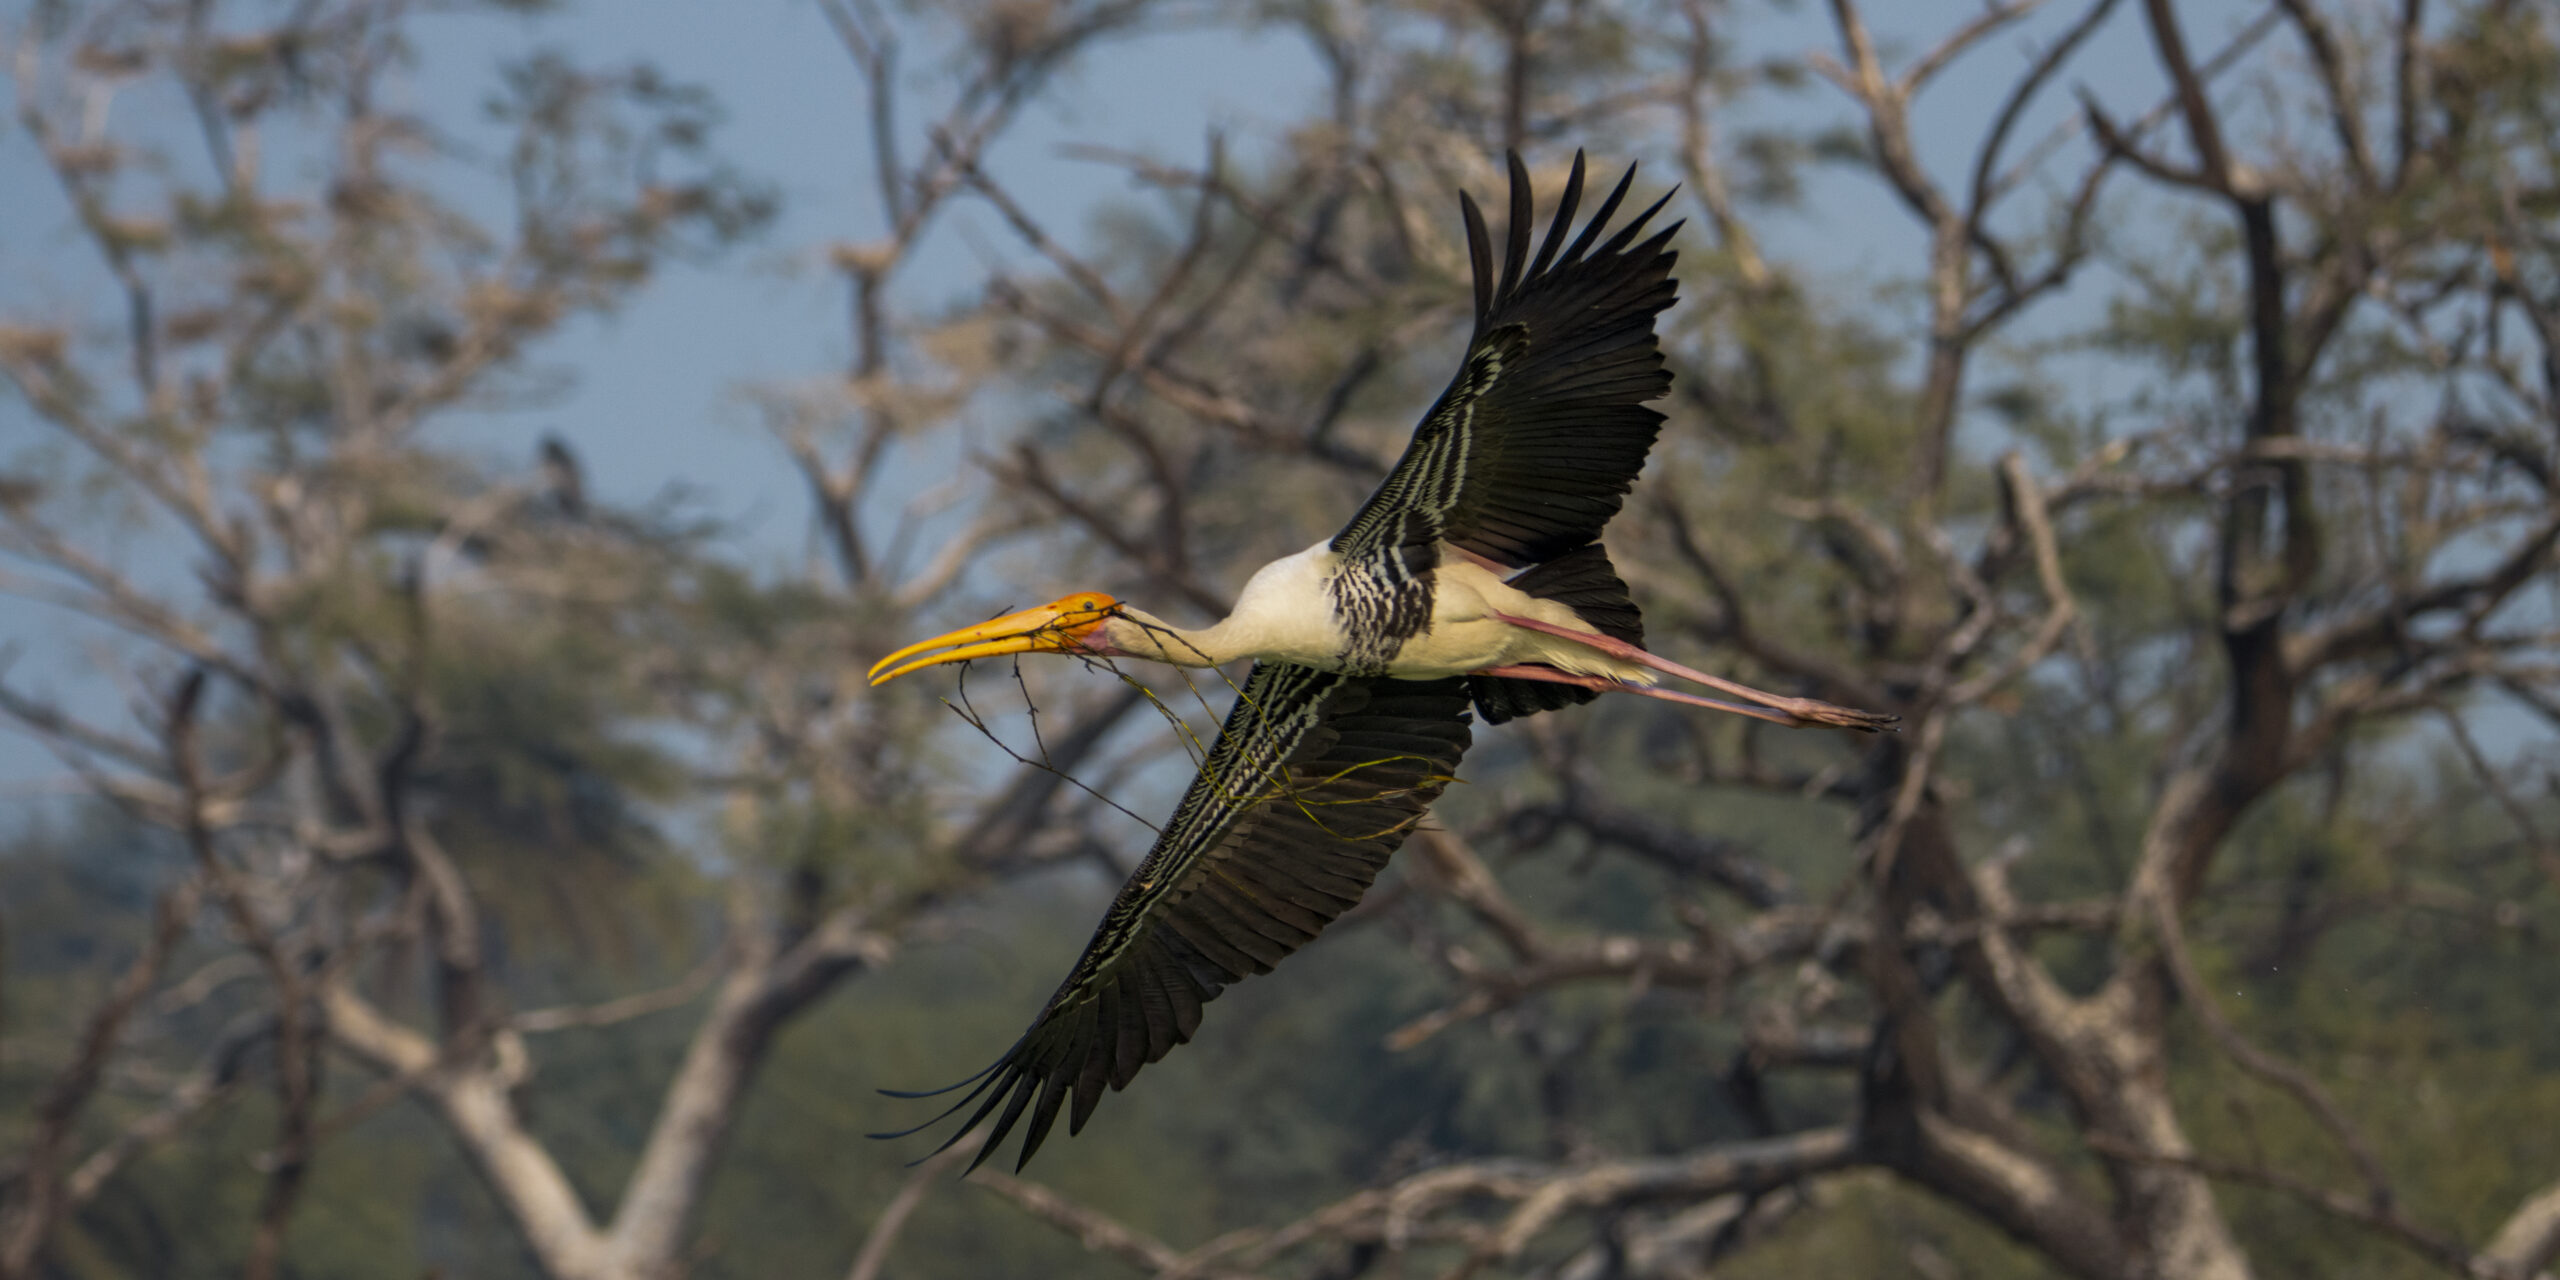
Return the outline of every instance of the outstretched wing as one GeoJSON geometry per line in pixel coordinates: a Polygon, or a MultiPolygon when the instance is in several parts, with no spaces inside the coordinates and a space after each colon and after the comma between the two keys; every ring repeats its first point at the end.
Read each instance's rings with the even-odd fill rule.
{"type": "Polygon", "coordinates": [[[1670,385],[1653,322],[1677,297],[1668,242],[1680,223],[1637,241],[1667,195],[1601,243],[1600,236],[1626,195],[1636,170],[1629,169],[1569,247],[1565,243],[1581,194],[1584,160],[1578,152],[1562,200],[1533,260],[1529,255],[1533,209],[1528,175],[1516,153],[1510,157],[1510,210],[1504,261],[1497,281],[1484,220],[1473,200],[1461,194],[1475,285],[1475,327],[1462,368],[1420,424],[1396,468],[1330,546],[1349,563],[1380,584],[1401,585],[1422,579],[1435,564],[1440,540],[1512,567],[1535,564],[1592,542],[1619,509],[1658,432],[1663,415],[1643,405],[1666,394],[1670,385]]]}
{"type": "Polygon", "coordinates": [[[1200,772],[1152,850],[1116,898],[1072,972],[1018,1041],[997,1063],[950,1088],[976,1086],[933,1121],[978,1104],[944,1149],[1003,1108],[973,1170],[1029,1112],[1017,1170],[1035,1154],[1070,1095],[1070,1134],[1080,1131],[1107,1085],[1116,1090],[1194,1033],[1205,1004],[1228,984],[1268,970],[1354,904],[1451,778],[1470,740],[1464,679],[1408,681],[1350,676],[1284,663],[1257,664],[1200,772]]]}

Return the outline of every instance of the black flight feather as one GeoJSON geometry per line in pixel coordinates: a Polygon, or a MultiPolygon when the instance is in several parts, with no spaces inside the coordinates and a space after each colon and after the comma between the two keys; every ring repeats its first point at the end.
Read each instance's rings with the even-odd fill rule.
{"type": "Polygon", "coordinates": [[[1141,1068],[1192,1037],[1203,1005],[1234,981],[1270,969],[1354,904],[1452,776],[1469,742],[1466,680],[1404,681],[1359,677],[1266,661],[1250,675],[1211,752],[1155,847],[1117,896],[1077,964],[1016,1045],[931,1124],[975,1105],[941,1150],[993,1119],[972,1169],[1019,1127],[1023,1137],[1017,1170],[1041,1147],[1064,1109],[1070,1134],[1081,1130],[1107,1089],[1124,1089],[1141,1068]]]}
{"type": "MultiPolygon", "coordinates": [[[[1379,593],[1412,592],[1446,543],[1515,568],[1538,565],[1593,542],[1619,509],[1657,434],[1663,417],[1644,403],[1667,394],[1670,382],[1654,329],[1655,318],[1677,298],[1669,244],[1679,225],[1651,229],[1669,195],[1614,228],[1610,225],[1629,195],[1636,169],[1630,167],[1575,233],[1584,177],[1584,159],[1578,153],[1558,206],[1533,256],[1529,173],[1516,155],[1509,158],[1509,216],[1501,265],[1492,262],[1492,238],[1473,199],[1461,195],[1476,302],[1474,333],[1459,373],[1423,420],[1395,469],[1330,545],[1345,560],[1344,572],[1374,578],[1379,593]]],[[[1388,613],[1398,627],[1427,626],[1428,609],[1406,602],[1388,613]]]]}

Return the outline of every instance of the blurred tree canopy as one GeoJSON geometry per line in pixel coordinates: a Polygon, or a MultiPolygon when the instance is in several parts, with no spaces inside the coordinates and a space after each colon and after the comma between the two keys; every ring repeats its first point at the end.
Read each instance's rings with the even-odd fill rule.
{"type": "Polygon", "coordinates": [[[662,71],[535,54],[502,68],[477,147],[415,105],[419,22],[544,8],[500,0],[39,0],[6,15],[8,200],[48,200],[112,290],[69,300],[0,281],[0,588],[82,620],[121,707],[0,672],[0,714],[55,753],[84,803],[11,828],[0,864],[0,1278],[211,1275],[1480,1277],[2535,1277],[2560,1260],[2560,803],[2560,17],[2523,0],[2005,0],[1973,6],[1772,8],[1739,0],[815,2],[868,93],[842,126],[867,166],[877,235],[818,246],[847,297],[846,366],[749,391],[824,559],[771,565],[680,499],[628,506],[591,493],[568,442],[527,438],[514,462],[463,446],[456,419],[546,392],[545,342],[635,297],[678,261],[745,271],[777,196],[729,158],[717,103],[662,71]],[[1088,928],[1178,784],[1222,682],[1031,664],[952,686],[862,687],[867,658],[1031,593],[1098,586],[1173,615],[1215,616],[1252,566],[1330,533],[1393,459],[1461,337],[1469,288],[1453,193],[1497,191],[1506,147],[1555,189],[1575,148],[1679,190],[1682,304],[1665,318],[1676,383],[1665,437],[1611,541],[1664,652],[1905,720],[1891,738],[1791,733],[1610,701],[1485,732],[1457,787],[1362,907],[1283,973],[1229,993],[1191,1044],[1022,1178],[860,1136],[922,1118],[870,1091],[957,1077],[1011,1040],[1088,928]],[[1213,133],[1184,158],[1087,141],[1134,193],[1083,226],[1005,173],[996,144],[1121,39],[1174,30],[1287,35],[1314,51],[1326,92],[1246,164],[1213,133]],[[1791,219],[1845,190],[1881,193],[1904,223],[1838,255],[1792,250],[1791,219]],[[919,300],[917,256],[964,226],[1009,241],[966,286],[919,300]]]}

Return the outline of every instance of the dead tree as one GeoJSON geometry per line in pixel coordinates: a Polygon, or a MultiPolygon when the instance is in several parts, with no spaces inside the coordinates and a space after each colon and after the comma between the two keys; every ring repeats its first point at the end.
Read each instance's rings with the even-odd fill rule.
{"type": "MultiPolygon", "coordinates": [[[[937,37],[972,68],[940,117],[912,130],[889,114],[898,32],[863,4],[826,9],[873,84],[888,236],[835,255],[855,287],[855,369],[773,402],[779,434],[808,477],[842,574],[834,583],[743,585],[676,518],[611,508],[583,490],[574,453],[554,439],[519,473],[480,467],[440,438],[455,409],[539,399],[539,344],[568,321],[625,299],[660,263],[729,246],[762,225],[771,201],[710,149],[717,114],[704,96],[645,67],[597,71],[538,56],[506,70],[494,172],[452,168],[436,123],[397,112],[408,31],[402,5],[330,1],[282,9],[197,3],[58,7],[5,34],[17,112],[115,303],[114,325],[17,296],[0,328],[0,375],[50,443],[20,456],[0,501],[1,585],[118,636],[111,667],[138,700],[128,724],[13,682],[0,703],[94,794],[183,845],[192,867],[165,891],[141,950],[63,1045],[27,1045],[52,1078],[0,1177],[0,1277],[43,1275],[60,1230],[138,1155],[253,1090],[272,1093],[277,1117],[246,1273],[274,1276],[313,1163],[389,1106],[421,1106],[468,1156],[543,1273],[564,1279],[677,1275],[740,1107],[778,1032],[848,977],[889,959],[909,928],[954,896],[1082,850],[1029,839],[1060,793],[1041,777],[899,829],[938,854],[756,847],[756,836],[909,795],[936,724],[907,708],[848,700],[851,655],[880,648],[962,563],[917,556],[914,536],[935,510],[873,485],[884,456],[937,420],[935,385],[894,386],[887,282],[1030,95],[1088,42],[1143,13],[1139,2],[1062,7],[937,37]],[[678,794],[738,825],[738,850],[707,850],[719,922],[666,986],[585,1005],[520,1008],[494,958],[511,823],[467,822],[506,743],[470,735],[475,679],[571,680],[571,710],[609,738],[645,725],[693,736],[678,794]],[[676,1011],[694,1021],[630,1175],[592,1204],[526,1117],[543,1035],[676,1011]],[[97,1105],[109,1070],[144,1066],[140,1035],[214,992],[241,1016],[232,1033],[160,1067],[161,1097],[139,1111],[97,1105]],[[175,93],[193,112],[187,147],[115,108],[139,89],[175,93]],[[474,181],[512,201],[483,225],[451,201],[474,181]],[[128,536],[183,573],[153,573],[108,551],[128,536]],[[855,424],[851,454],[831,456],[825,429],[840,416],[855,424]],[[903,545],[867,548],[855,530],[886,521],[903,545]],[[771,611],[740,626],[742,590],[771,611]]],[[[535,871],[568,899],[619,893],[613,834],[558,805],[505,815],[545,836],[535,871]]],[[[1108,699],[1058,737],[1055,764],[1078,765],[1133,701],[1108,699]]],[[[568,747],[558,786],[616,781],[568,747]]]]}
{"type": "Polygon", "coordinates": [[[2324,790],[2335,821],[2343,779],[2385,771],[2382,742],[2429,742],[2469,763],[2408,836],[2429,853],[2373,911],[2457,911],[2495,931],[2529,927],[2516,906],[2444,884],[2459,813],[2491,805],[2511,825],[2469,857],[2543,918],[2560,883],[2534,782],[2560,703],[2546,592],[2560,577],[2553,451],[2560,413],[2549,145],[2538,133],[2560,30],[2522,5],[2276,6],[2199,37],[2166,1],[1992,4],[1895,59],[1854,0],[1834,2],[1833,47],[1794,64],[1843,95],[1860,165],[1917,227],[1910,376],[1826,332],[1801,273],[1766,254],[1737,165],[1769,184],[1769,137],[1737,148],[1713,124],[1755,85],[1725,40],[1747,16],[1700,2],[1655,29],[1650,14],[1315,4],[1297,15],[1333,77],[1335,115],[1266,175],[1096,152],[1171,196],[1160,266],[1139,283],[1063,246],[1019,192],[983,191],[1055,274],[996,284],[992,299],[1069,365],[1077,429],[993,462],[997,479],[1121,565],[1131,592],[1217,604],[1220,572],[1302,544],[1379,472],[1427,391],[1393,385],[1405,355],[1459,318],[1464,285],[1448,190],[1490,187],[1505,139],[1622,139],[1677,159],[1705,251],[1685,282],[1684,402],[1627,524],[1650,532],[1630,571],[1655,628],[1819,698],[1901,711],[1908,731],[1868,748],[1658,725],[1651,760],[1685,786],[1818,802],[1852,833],[1851,871],[1832,883],[1800,883],[1787,862],[1627,798],[1642,787],[1585,763],[1626,736],[1558,715],[1525,730],[1544,772],[1408,848],[1400,926],[1446,980],[1447,1002],[1398,1034],[1408,1045],[1482,1018],[1526,1019],[1571,987],[1685,992],[1743,1042],[1717,1074],[1766,1131],[1682,1152],[1459,1159],[1188,1248],[1148,1238],[1068,1195],[1004,1177],[986,1185],[1141,1272],[1163,1275],[1367,1273],[1690,1276],[1817,1205],[1829,1181],[1881,1168],[2088,1278],[2252,1275],[2227,1189],[2265,1189],[2454,1275],[2528,1277],[2560,1256],[2560,1182],[2528,1190],[2488,1234],[2468,1238],[2408,1210],[2402,1183],[2320,1065],[2279,1055],[2220,1004],[2190,938],[2228,867],[2247,827],[2288,796],[2324,790]],[[2061,410],[1983,381],[2098,264],[2122,273],[2129,324],[2188,324],[2156,344],[2100,325],[2089,341],[2132,358],[2155,391],[2061,410]],[[1580,849],[1633,856],[1686,895],[1671,934],[1597,933],[1523,905],[1494,869],[1580,849]],[[2204,1139],[2173,1088],[2181,1046],[2283,1100],[2326,1137],[2343,1180],[2204,1139]],[[1916,136],[1912,104],[1948,74],[1979,75],[2020,31],[2035,35],[1957,172],[1916,136]],[[1992,759],[2031,730],[2050,786],[2102,791],[2095,758],[2147,777],[2132,801],[2082,815],[2123,831],[2098,858],[1992,759]],[[2172,91],[2158,103],[2067,102],[2077,60],[2098,49],[2156,64],[2172,91]],[[1821,1124],[1786,1128],[1755,1098],[1800,1077],[1843,1079],[1821,1124]],[[2130,604],[2116,571],[2127,555],[2167,578],[2149,613],[2130,604]],[[2483,747],[2484,718],[2531,725],[2519,746],[2483,747]],[[1425,48],[1466,50],[1478,78],[1459,82],[1425,48]],[[2060,898],[2027,887],[2104,882],[2060,898]]]}

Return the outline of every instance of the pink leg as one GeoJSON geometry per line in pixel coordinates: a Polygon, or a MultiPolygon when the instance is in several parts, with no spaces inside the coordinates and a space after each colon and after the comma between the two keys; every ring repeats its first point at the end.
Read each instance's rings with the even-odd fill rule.
{"type": "Polygon", "coordinates": [[[1779,696],[1691,669],[1621,640],[1518,615],[1497,613],[1490,615],[1499,621],[1582,644],[1599,652],[1723,691],[1787,714],[1794,722],[1852,728],[1870,732],[1891,727],[1900,717],[1865,712],[1813,699],[1779,696]]]}
{"type": "Polygon", "coordinates": [[[1469,674],[1571,685],[1603,692],[1623,692],[1693,706],[1730,712],[1790,727],[1810,727],[1815,723],[1781,711],[1711,699],[1675,691],[1634,684],[1602,676],[1579,675],[1540,665],[1524,664],[1486,668],[1469,674]]]}

